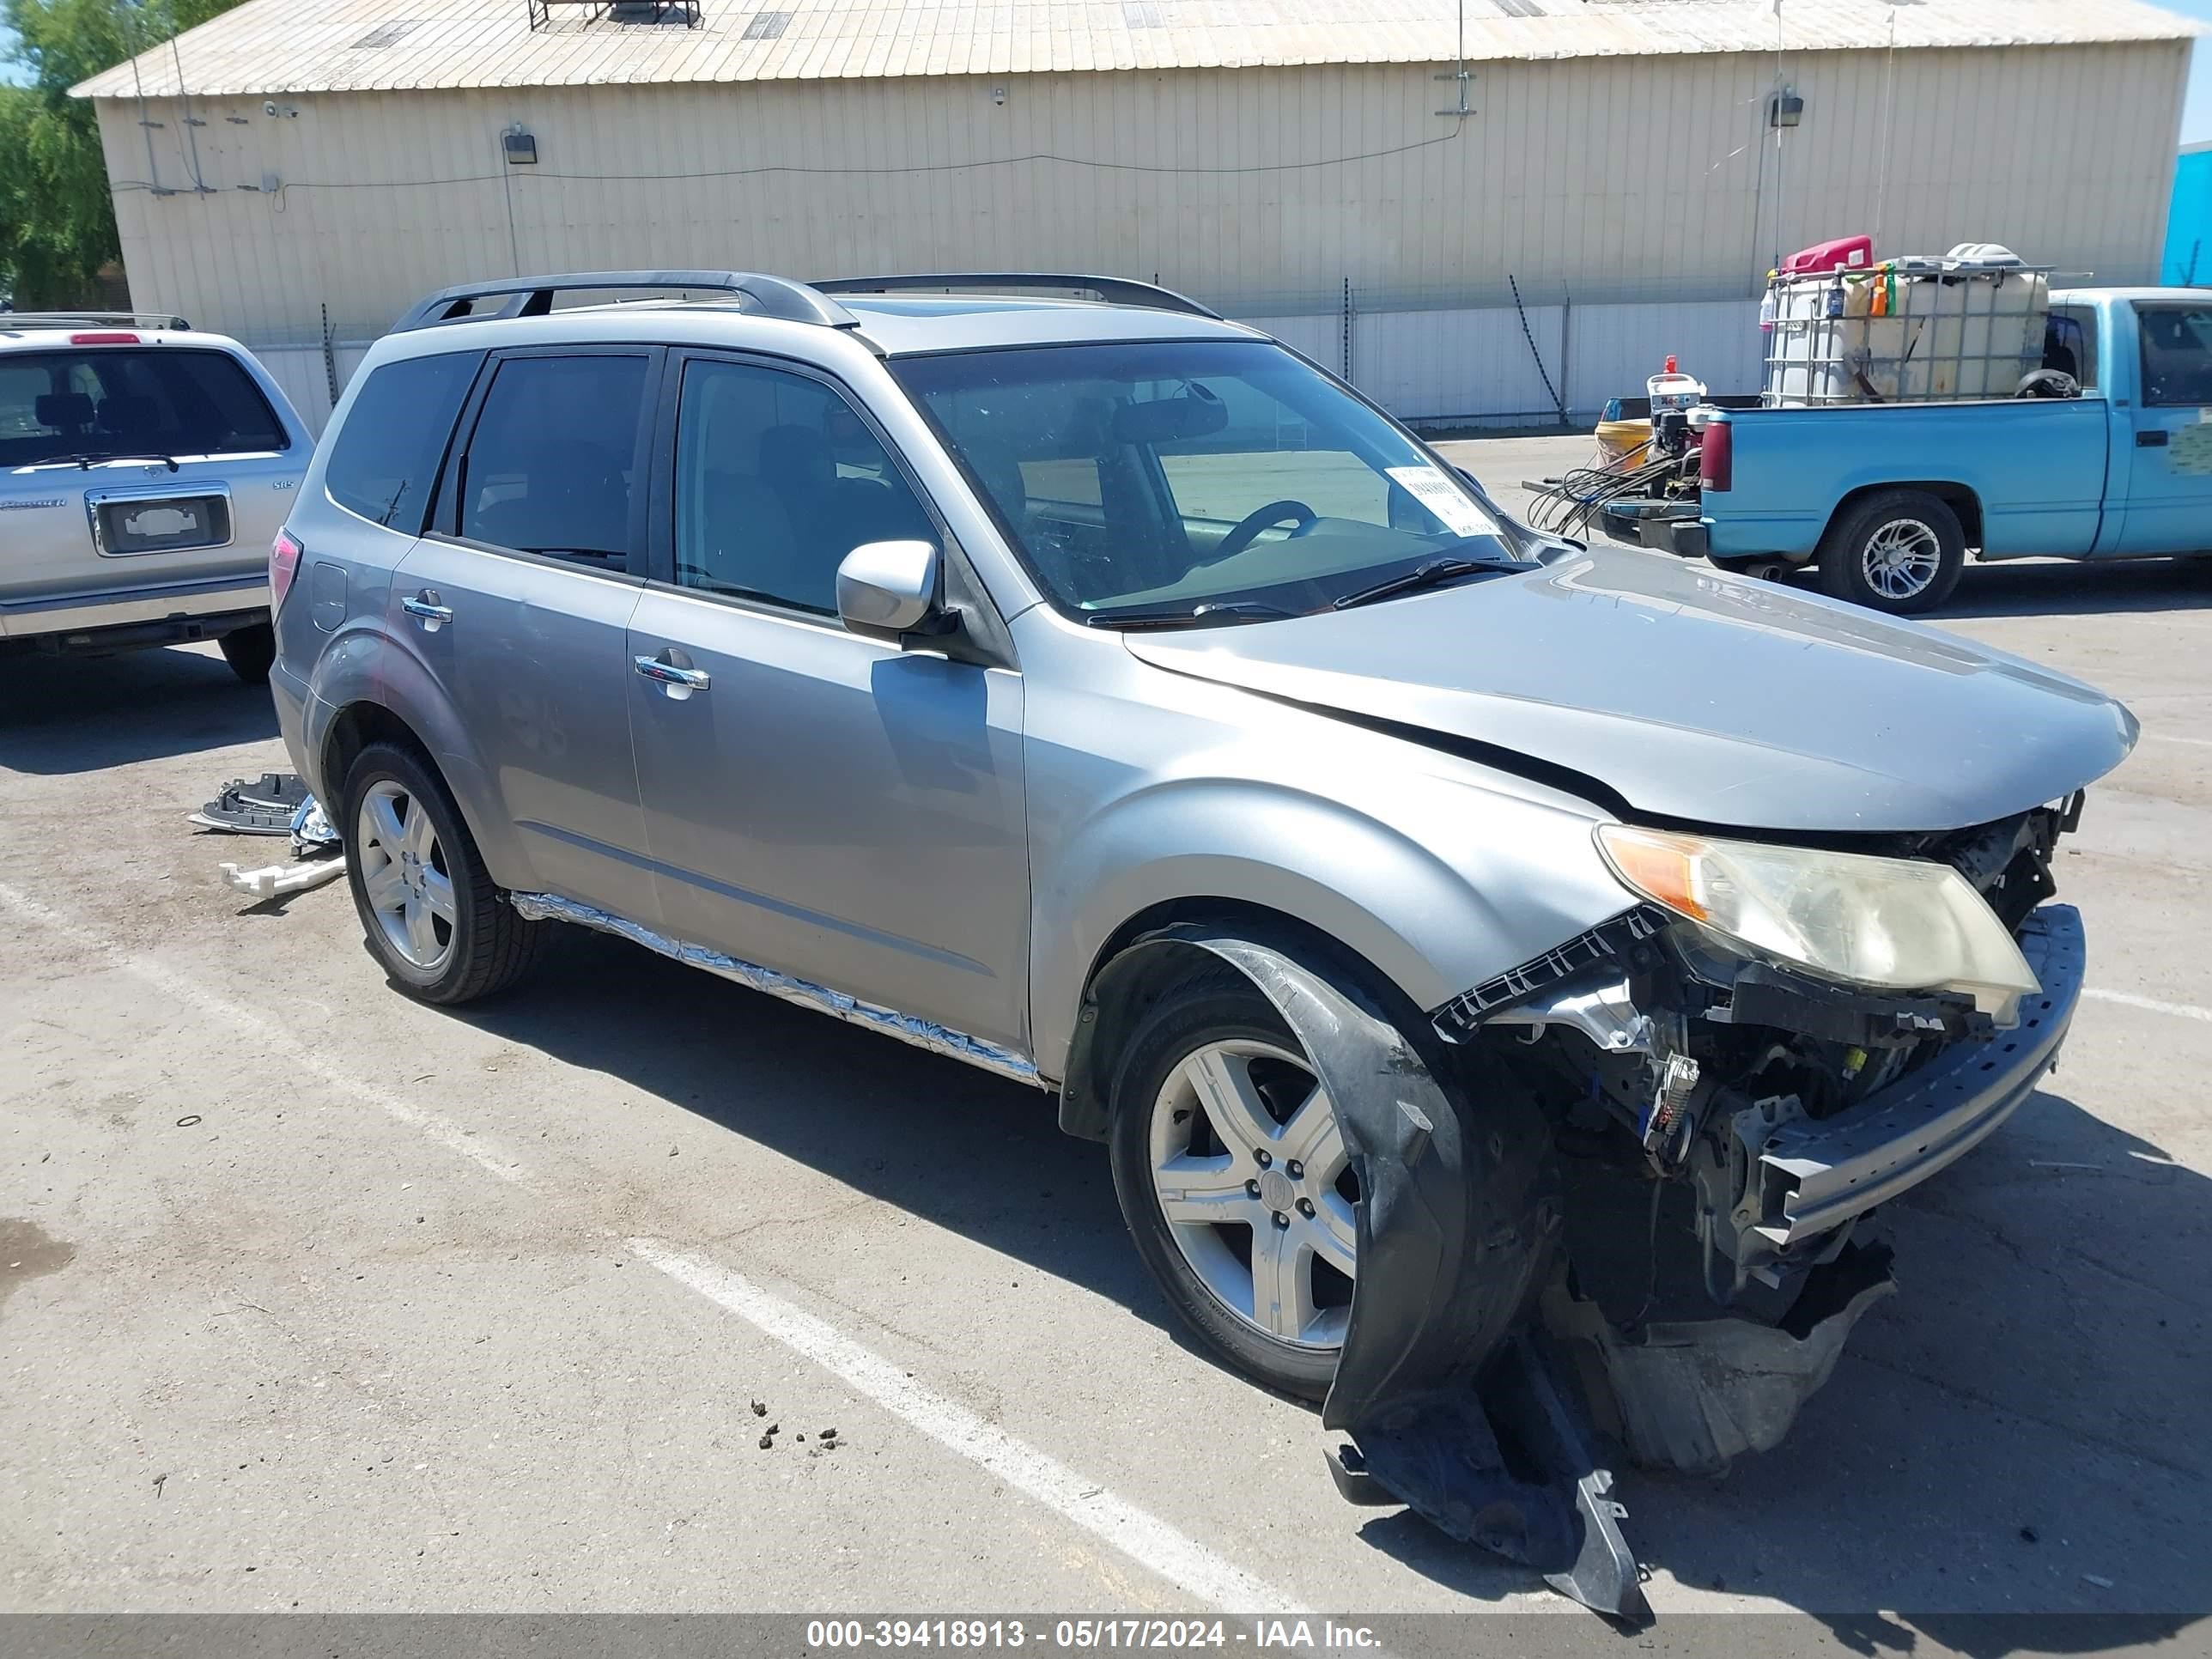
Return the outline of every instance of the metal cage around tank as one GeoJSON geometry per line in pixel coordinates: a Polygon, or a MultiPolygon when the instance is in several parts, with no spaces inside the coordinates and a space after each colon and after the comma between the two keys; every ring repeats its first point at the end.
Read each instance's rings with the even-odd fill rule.
{"type": "Polygon", "coordinates": [[[1761,325],[1768,328],[1762,401],[1769,407],[2008,398],[2020,394],[2024,378],[2044,367],[2051,272],[2047,267],[1899,259],[1863,270],[1776,276],[1771,279],[1761,325]]]}

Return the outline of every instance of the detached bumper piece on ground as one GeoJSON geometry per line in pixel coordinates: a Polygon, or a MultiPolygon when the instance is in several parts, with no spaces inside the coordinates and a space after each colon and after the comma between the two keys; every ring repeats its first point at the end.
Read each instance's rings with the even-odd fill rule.
{"type": "MultiPolygon", "coordinates": [[[[2028,1098],[2062,1043],[2082,980],[2081,927],[2072,908],[2047,904],[2026,919],[2019,942],[2043,985],[2009,1027],[1951,1040],[1844,1108],[1812,1117],[1797,1103],[1709,1088],[1671,1159],[1655,1158],[1650,1173],[1694,1195],[1704,1256],[1701,1291],[1732,1310],[1718,1317],[1616,1321],[1577,1287],[1549,1119],[1495,1052],[1474,1043],[1436,1056],[1450,1086],[1383,1014],[1302,954],[1189,927],[1158,937],[1211,950],[1252,979],[1298,1036],[1328,1091],[1362,1179],[1357,1295],[1322,1422],[1351,1437],[1330,1460],[1335,1485],[1352,1503],[1408,1505],[1452,1536],[1529,1566],[1562,1593],[1612,1618],[1639,1623],[1652,1617],[1601,1445],[1610,1442],[1642,1466],[1712,1474],[1740,1455],[1773,1449],[1829,1375],[1857,1321],[1895,1289],[1887,1248],[1853,1242],[1851,1226],[1865,1212],[1963,1155],[2028,1098]]],[[[1566,975],[1534,1006],[1603,1006],[1615,949],[1651,938],[1628,920],[1586,957],[1558,953],[1566,975]]],[[[1639,1231],[1633,1203],[1608,1208],[1607,1226],[1639,1231]]]]}
{"type": "Polygon", "coordinates": [[[223,833],[269,836],[289,836],[295,862],[248,870],[229,861],[220,866],[225,884],[231,890],[261,902],[324,886],[342,874],[346,866],[342,843],[324,811],[299,775],[270,773],[254,781],[234,780],[225,784],[216,799],[189,817],[188,822],[223,833]]]}

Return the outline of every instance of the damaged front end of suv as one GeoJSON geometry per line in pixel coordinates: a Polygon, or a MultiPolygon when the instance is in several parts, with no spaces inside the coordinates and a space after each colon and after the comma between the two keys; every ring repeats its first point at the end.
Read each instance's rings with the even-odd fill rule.
{"type": "Polygon", "coordinates": [[[1324,1422],[1352,1435],[1332,1472],[1353,1501],[1406,1502],[1455,1535],[1532,1565],[1577,1600],[1619,1616],[1647,1613],[1589,1427],[1605,1431],[1639,1464],[1710,1474],[1781,1440],[1867,1309],[1893,1290],[1887,1248],[1854,1237],[1867,1213],[1967,1152],[2025,1101],[2055,1060],[2082,982],[2082,935],[2075,911],[2051,902],[2052,851],[2081,812],[2081,794],[1960,833],[1854,838],[1822,848],[1607,823],[1596,831],[1601,852],[1638,903],[1433,1011],[1434,1067],[1351,1010],[1296,1009],[1328,994],[1293,966],[1254,973],[1301,1030],[1334,1031],[1336,1053],[1316,1055],[1364,1173],[1360,1290],[1324,1422]],[[1577,1217],[1571,1193],[1517,1206],[1494,1188],[1513,1165],[1494,1102],[1506,1090],[1543,1103],[1547,1130],[1650,1184],[1651,1285],[1632,1311],[1587,1294],[1577,1233],[1619,1234],[1634,1210],[1577,1217]],[[1692,1233],[1704,1315],[1651,1319],[1661,1200],[1674,1196],[1692,1233]],[[1501,1285],[1492,1237],[1519,1212],[1565,1248],[1528,1253],[1543,1282],[1501,1285]],[[1396,1288],[1455,1284],[1443,1299],[1396,1288]],[[1499,1314],[1517,1296],[1521,1318],[1507,1331],[1499,1314]]]}

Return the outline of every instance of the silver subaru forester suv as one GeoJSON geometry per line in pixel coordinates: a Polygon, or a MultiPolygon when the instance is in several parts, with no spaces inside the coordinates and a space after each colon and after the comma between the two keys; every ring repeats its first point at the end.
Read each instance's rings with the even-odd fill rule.
{"type": "Polygon", "coordinates": [[[1575,1457],[1497,1368],[1534,1338],[1582,1352],[1573,1394],[1640,1459],[1699,1468],[1775,1442],[1888,1273],[1861,1218],[1973,1146],[2029,1096],[2063,1037],[2082,972],[2079,918],[2049,902],[2052,848],[2136,732],[2128,712],[2085,684],[1929,629],[1658,556],[1539,537],[1349,386],[1280,344],[1170,293],[1113,279],[945,276],[805,284],[744,273],[623,272],[483,283],[434,295],[374,348],[344,395],[273,556],[281,726],[295,761],[343,829],[368,943],[398,988],[447,1005],[504,989],[526,971],[553,922],[579,923],[1049,1091],[1066,1130],[1104,1141],[1132,1236],[1173,1308],[1220,1358],[1352,1432],[1334,1471],[1350,1496],[1409,1502],[1452,1530],[1565,1574],[1613,1513],[1575,1457]],[[1656,1366],[1626,1304],[1604,1308],[1577,1230],[1644,1250],[1645,1192],[1694,1250],[1718,1317],[1669,1325],[1671,1352],[1726,1351],[1726,1364],[1656,1366]],[[1566,1146],[1625,1176],[1625,1203],[1561,1187],[1566,1146]],[[629,289],[681,298],[556,307],[556,300],[629,289]]]}

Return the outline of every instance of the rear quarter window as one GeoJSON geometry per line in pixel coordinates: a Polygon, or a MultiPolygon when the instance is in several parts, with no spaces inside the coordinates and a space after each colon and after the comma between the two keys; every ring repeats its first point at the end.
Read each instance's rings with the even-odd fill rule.
{"type": "Polygon", "coordinates": [[[374,523],[410,534],[420,534],[436,477],[453,424],[483,356],[480,351],[413,357],[374,368],[334,437],[325,472],[325,492],[338,505],[374,523]]]}
{"type": "Polygon", "coordinates": [[[245,367],[231,356],[215,350],[159,346],[136,348],[110,346],[10,354],[0,359],[0,466],[14,467],[125,456],[198,456],[284,451],[290,442],[283,423],[245,367]]]}

